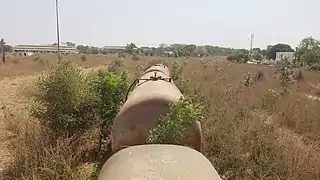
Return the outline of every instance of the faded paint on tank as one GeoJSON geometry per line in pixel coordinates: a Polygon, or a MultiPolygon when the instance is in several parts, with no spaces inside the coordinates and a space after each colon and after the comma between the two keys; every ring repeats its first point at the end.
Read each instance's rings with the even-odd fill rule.
{"type": "Polygon", "coordinates": [[[220,176],[207,158],[200,153],[188,147],[173,145],[142,145],[140,146],[134,146],[123,149],[113,155],[104,165],[100,171],[98,178],[98,180],[132,180],[136,179],[169,180],[221,180],[220,176]]]}
{"type": "MultiPolygon", "coordinates": [[[[112,151],[114,152],[118,151],[120,147],[125,146],[141,145],[146,143],[146,138],[148,137],[150,129],[154,128],[159,120],[160,116],[164,116],[169,112],[171,103],[177,102],[182,95],[179,89],[171,82],[165,80],[149,81],[141,80],[129,95],[127,100],[120,110],[114,122],[111,133],[111,137],[112,151]]],[[[196,122],[196,127],[187,127],[188,131],[185,138],[181,143],[182,145],[186,145],[194,148],[199,151],[201,147],[201,127],[200,122],[196,122]]],[[[142,75],[141,79],[149,79],[151,75],[153,77],[156,70],[158,76],[165,78],[169,78],[169,69],[165,66],[152,66],[142,75]]]]}

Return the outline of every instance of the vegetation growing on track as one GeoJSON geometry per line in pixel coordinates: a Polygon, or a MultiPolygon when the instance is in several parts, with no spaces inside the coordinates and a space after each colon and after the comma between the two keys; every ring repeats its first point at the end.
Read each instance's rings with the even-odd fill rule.
{"type": "Polygon", "coordinates": [[[202,114],[203,116],[203,106],[200,104],[192,102],[192,100],[187,97],[183,98],[182,96],[179,101],[175,103],[170,105],[170,112],[165,116],[160,118],[159,122],[155,128],[150,130],[150,134],[147,140],[147,143],[154,144],[179,144],[184,137],[186,130],[186,125],[191,125],[195,126],[197,120],[201,121],[203,119],[202,114]]]}

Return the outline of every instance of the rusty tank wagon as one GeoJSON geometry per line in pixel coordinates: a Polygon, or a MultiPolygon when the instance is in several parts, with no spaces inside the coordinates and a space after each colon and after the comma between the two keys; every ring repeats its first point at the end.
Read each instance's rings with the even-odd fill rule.
{"type": "Polygon", "coordinates": [[[195,126],[186,127],[187,131],[185,138],[178,144],[145,144],[150,130],[156,126],[159,120],[160,116],[164,116],[170,111],[170,104],[178,101],[183,95],[171,79],[169,70],[167,66],[161,64],[157,64],[147,69],[141,77],[134,82],[128,91],[125,102],[115,119],[111,132],[111,143],[112,155],[103,166],[99,174],[98,180],[121,180],[138,179],[171,180],[181,179],[182,180],[221,180],[217,172],[208,159],[200,153],[202,144],[202,137],[201,124],[197,121],[195,126]]]}

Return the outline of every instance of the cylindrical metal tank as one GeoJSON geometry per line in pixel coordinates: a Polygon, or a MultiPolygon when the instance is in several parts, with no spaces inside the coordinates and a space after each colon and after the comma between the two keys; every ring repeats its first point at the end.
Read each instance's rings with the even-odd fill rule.
{"type": "MultiPolygon", "coordinates": [[[[182,95],[178,88],[174,84],[172,81],[166,80],[145,80],[155,76],[155,72],[157,77],[170,78],[169,68],[160,64],[151,67],[147,69],[140,79],[136,86],[129,95],[124,105],[123,105],[115,119],[111,132],[111,141],[112,151],[116,153],[120,148],[129,146],[145,144],[150,130],[155,127],[161,115],[164,116],[169,112],[171,103],[177,102],[182,95]]],[[[200,151],[201,145],[201,126],[199,122],[197,122],[196,127],[187,127],[188,129],[186,134],[186,138],[182,140],[181,145],[186,145],[200,151]]]]}
{"type": "Polygon", "coordinates": [[[173,145],[140,145],[123,149],[111,156],[104,165],[99,173],[98,180],[129,180],[138,179],[167,180],[221,180],[220,176],[207,158],[200,153],[188,147],[173,145]]]}

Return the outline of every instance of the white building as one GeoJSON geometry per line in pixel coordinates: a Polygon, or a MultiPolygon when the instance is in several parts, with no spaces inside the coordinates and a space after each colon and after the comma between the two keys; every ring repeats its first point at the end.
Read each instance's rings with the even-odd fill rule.
{"type": "Polygon", "coordinates": [[[289,61],[293,61],[293,60],[295,57],[295,52],[276,52],[276,57],[275,61],[279,61],[285,59],[286,57],[289,61]]]}
{"type": "MultiPolygon", "coordinates": [[[[58,46],[56,45],[18,45],[13,48],[13,52],[20,56],[29,56],[33,54],[34,53],[57,53],[58,51],[58,46]]],[[[69,46],[60,46],[60,52],[64,54],[78,54],[78,52],[77,48],[69,46]]]]}

